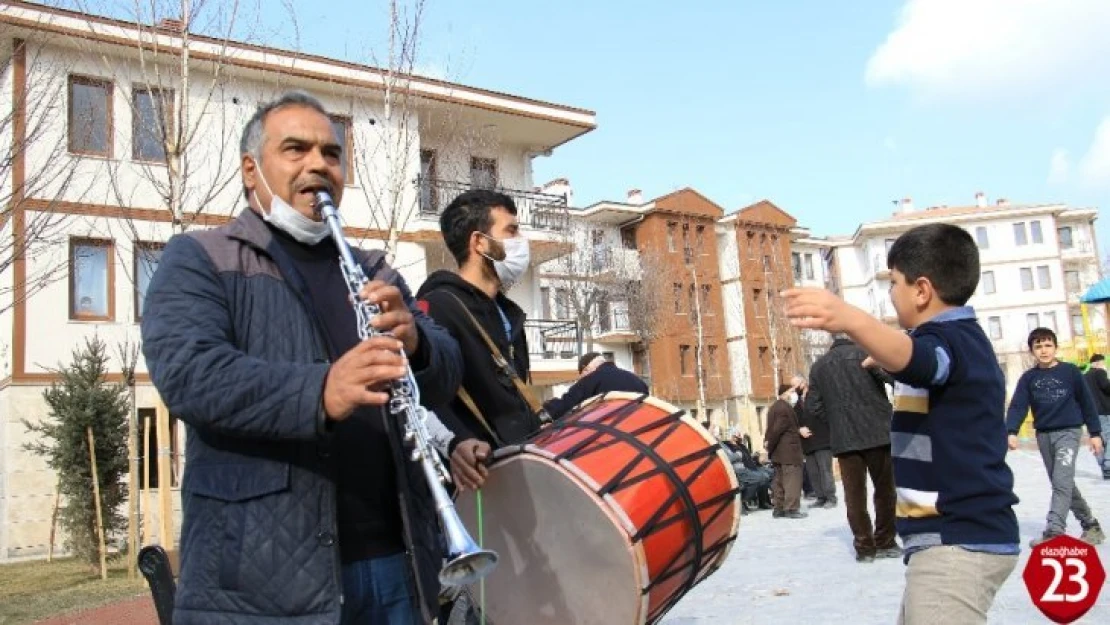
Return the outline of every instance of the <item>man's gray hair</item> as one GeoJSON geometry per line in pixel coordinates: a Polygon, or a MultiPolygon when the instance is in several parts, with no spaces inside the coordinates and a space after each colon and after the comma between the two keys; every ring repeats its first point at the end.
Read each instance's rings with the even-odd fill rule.
{"type": "Polygon", "coordinates": [[[263,131],[264,121],[269,114],[281,108],[288,106],[303,106],[311,108],[326,116],[328,113],[320,101],[309,93],[299,90],[294,90],[285,93],[275,100],[261,104],[247,123],[242,134],[240,145],[240,153],[252,155],[256,160],[261,161],[261,146],[264,138],[263,131]]]}

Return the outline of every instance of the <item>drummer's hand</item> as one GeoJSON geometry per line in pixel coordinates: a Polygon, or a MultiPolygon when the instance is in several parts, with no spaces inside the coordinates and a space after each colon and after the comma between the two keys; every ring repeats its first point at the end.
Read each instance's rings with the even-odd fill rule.
{"type": "Polygon", "coordinates": [[[452,477],[458,487],[462,490],[477,490],[483,485],[489,471],[483,463],[490,457],[491,449],[489,444],[476,438],[471,438],[458,443],[451,455],[450,461],[452,477]]]}

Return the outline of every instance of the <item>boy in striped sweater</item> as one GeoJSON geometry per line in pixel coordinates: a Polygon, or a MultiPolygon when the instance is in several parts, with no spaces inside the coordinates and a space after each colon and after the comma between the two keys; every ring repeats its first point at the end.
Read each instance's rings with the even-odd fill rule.
{"type": "Polygon", "coordinates": [[[897,380],[891,428],[892,453],[897,495],[897,527],[905,548],[906,582],[899,623],[985,623],[996,592],[1015,568],[1020,550],[1012,472],[1006,464],[1005,384],[990,342],[967,303],[975,291],[980,275],[978,248],[964,229],[949,224],[931,224],[912,228],[895,241],[886,262],[891,272],[890,296],[904,333],[887,325],[824,289],[794,289],[784,292],[787,316],[799,327],[846,333],[871,355],[864,365],[880,365],[897,380]]]}

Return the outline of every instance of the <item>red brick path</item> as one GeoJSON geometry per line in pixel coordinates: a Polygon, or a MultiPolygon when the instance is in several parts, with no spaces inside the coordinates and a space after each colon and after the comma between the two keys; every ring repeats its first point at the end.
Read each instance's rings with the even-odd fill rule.
{"type": "Polygon", "coordinates": [[[158,620],[150,594],[146,593],[132,598],[96,608],[74,612],[36,622],[35,625],[158,625],[158,620]]]}

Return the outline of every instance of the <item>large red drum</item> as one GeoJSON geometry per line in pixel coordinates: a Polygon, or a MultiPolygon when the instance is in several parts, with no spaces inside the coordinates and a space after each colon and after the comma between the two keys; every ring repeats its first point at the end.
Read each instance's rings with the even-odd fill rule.
{"type": "Polygon", "coordinates": [[[500,555],[499,565],[483,584],[470,589],[475,602],[483,596],[488,624],[640,624],[657,622],[687,592],[722,564],[737,534],[740,509],[736,476],[719,445],[704,428],[673,406],[650,396],[628,393],[611,393],[586,401],[556,425],[523,444],[499,449],[491,462],[489,478],[479,496],[469,491],[458,498],[457,509],[472,536],[500,555]]]}

